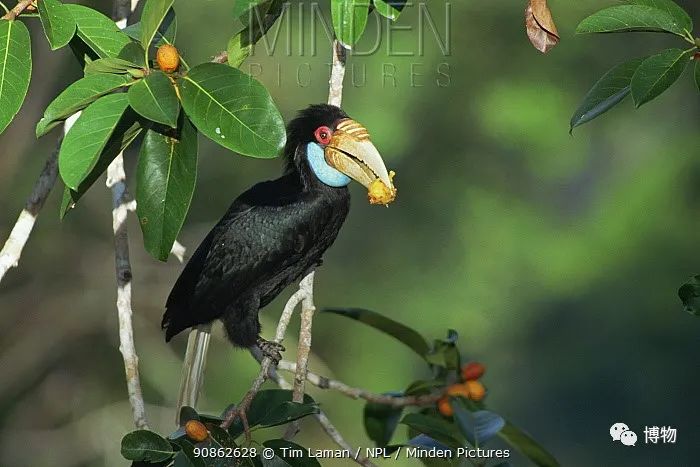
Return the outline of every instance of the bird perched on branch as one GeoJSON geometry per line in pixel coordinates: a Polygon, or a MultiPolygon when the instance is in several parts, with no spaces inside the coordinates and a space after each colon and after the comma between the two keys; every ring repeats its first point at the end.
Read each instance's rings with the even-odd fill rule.
{"type": "Polygon", "coordinates": [[[201,382],[209,339],[207,324],[217,319],[222,320],[227,336],[234,346],[248,348],[256,345],[268,356],[278,361],[283,347],[279,344],[264,340],[260,335],[259,309],[267,305],[286,287],[307,274],[320,264],[324,253],[334,241],[349,211],[350,195],[347,186],[353,179],[367,187],[369,200],[372,204],[389,204],[396,195],[392,177],[364,127],[350,118],[340,108],[325,104],[311,106],[303,111],[288,125],[285,149],[286,167],[283,175],[278,179],[257,184],[239,196],[194,252],[168,297],[162,323],[167,341],[183,330],[193,327],[185,359],[179,405],[195,405],[201,382]]]}

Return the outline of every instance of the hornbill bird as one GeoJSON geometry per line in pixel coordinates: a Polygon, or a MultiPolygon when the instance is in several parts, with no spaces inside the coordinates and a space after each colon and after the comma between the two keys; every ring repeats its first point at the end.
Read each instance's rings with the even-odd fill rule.
{"type": "Polygon", "coordinates": [[[179,405],[195,405],[201,383],[209,338],[209,323],[217,319],[222,321],[229,340],[237,347],[249,348],[257,345],[264,354],[278,361],[283,346],[260,338],[259,309],[267,305],[286,287],[310,272],[321,263],[322,256],[335,240],[349,210],[350,196],[347,186],[352,178],[368,188],[369,201],[374,204],[387,204],[395,199],[396,189],[379,153],[371,142],[367,130],[337,106],[313,105],[302,111],[287,127],[287,140],[284,150],[286,165],[283,175],[275,180],[258,183],[237,198],[195,251],[176,282],[168,298],[162,321],[166,342],[183,330],[192,327],[184,364],[179,405]]]}

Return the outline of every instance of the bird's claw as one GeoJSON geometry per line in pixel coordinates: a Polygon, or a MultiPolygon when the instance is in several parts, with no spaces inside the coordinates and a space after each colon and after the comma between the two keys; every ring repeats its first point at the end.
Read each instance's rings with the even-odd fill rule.
{"type": "Polygon", "coordinates": [[[285,347],[280,343],[272,341],[268,341],[264,339],[259,337],[257,341],[257,345],[260,349],[264,356],[271,359],[276,366],[282,358],[281,352],[285,351],[285,347]]]}

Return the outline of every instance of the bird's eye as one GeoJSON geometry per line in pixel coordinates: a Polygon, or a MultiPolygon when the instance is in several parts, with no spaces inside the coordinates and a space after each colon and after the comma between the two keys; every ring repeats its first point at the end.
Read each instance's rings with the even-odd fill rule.
{"type": "Polygon", "coordinates": [[[331,131],[327,126],[322,126],[317,128],[315,132],[315,137],[318,142],[324,145],[329,144],[331,139],[331,131]]]}

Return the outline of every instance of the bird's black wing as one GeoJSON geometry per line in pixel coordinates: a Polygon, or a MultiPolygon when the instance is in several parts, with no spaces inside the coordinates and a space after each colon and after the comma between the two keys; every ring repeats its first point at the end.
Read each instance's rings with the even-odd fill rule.
{"type": "Polygon", "coordinates": [[[309,249],[313,243],[314,229],[314,207],[286,176],[274,181],[259,183],[239,197],[194,253],[175,285],[168,299],[162,327],[167,328],[166,340],[183,330],[194,325],[211,321],[221,316],[228,306],[241,296],[298,261],[309,249]]]}

